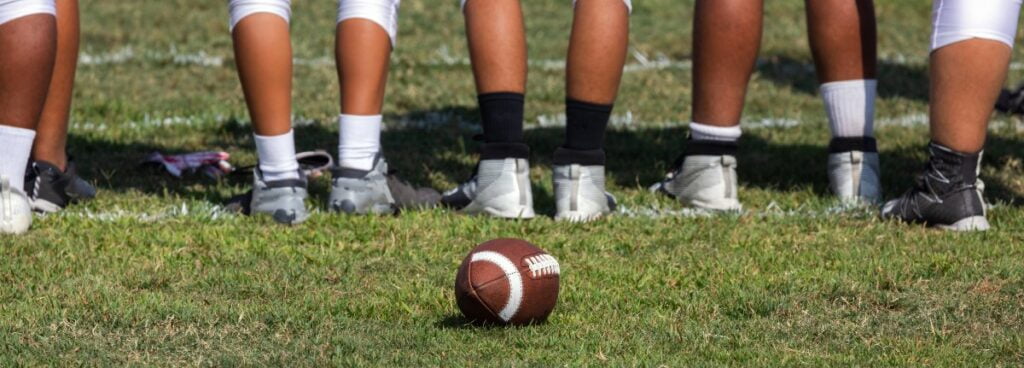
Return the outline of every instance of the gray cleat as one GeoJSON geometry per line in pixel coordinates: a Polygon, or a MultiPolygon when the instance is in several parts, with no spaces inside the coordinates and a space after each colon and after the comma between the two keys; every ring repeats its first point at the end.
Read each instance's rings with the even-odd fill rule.
{"type": "Polygon", "coordinates": [[[676,199],[686,205],[701,209],[719,211],[738,211],[742,209],[737,193],[737,177],[736,173],[737,161],[735,155],[737,145],[723,142],[690,141],[687,147],[687,152],[676,161],[675,169],[667,175],[665,180],[650,187],[652,191],[660,192],[676,199]]]}
{"type": "Polygon", "coordinates": [[[332,211],[350,214],[378,214],[382,215],[393,214],[397,212],[397,206],[388,184],[388,166],[385,160],[378,154],[374,162],[374,167],[369,171],[337,167],[332,170],[332,189],[329,201],[329,207],[332,211]]]}
{"type": "Polygon", "coordinates": [[[881,202],[882,194],[880,180],[880,165],[875,140],[869,137],[857,137],[855,138],[834,138],[830,144],[830,153],[828,159],[828,174],[831,191],[844,202],[875,204],[881,202]]]}
{"type": "Polygon", "coordinates": [[[24,192],[10,186],[9,178],[5,177],[0,177],[0,234],[22,234],[28,231],[32,222],[32,210],[29,199],[24,192]]]}
{"type": "Polygon", "coordinates": [[[503,218],[512,218],[527,219],[535,217],[529,173],[528,150],[524,144],[492,144],[485,145],[481,161],[478,164],[475,174],[470,180],[443,194],[441,201],[442,205],[470,215],[483,214],[503,218]],[[497,156],[514,150],[515,155],[509,155],[504,158],[489,156],[488,152],[496,152],[497,156]]]}
{"type": "Polygon", "coordinates": [[[597,219],[614,211],[616,207],[616,200],[610,193],[605,192],[605,167],[600,165],[586,166],[578,164],[569,164],[567,165],[554,165],[553,170],[553,186],[556,204],[556,212],[555,219],[573,222],[585,222],[597,219]]]}
{"type": "Polygon", "coordinates": [[[299,170],[300,179],[295,179],[266,182],[262,179],[262,173],[257,167],[254,171],[254,181],[250,206],[250,213],[254,215],[258,214],[269,215],[278,223],[290,225],[300,224],[308,218],[308,214],[305,204],[305,200],[308,196],[307,191],[307,181],[305,175],[299,170]]]}
{"type": "Polygon", "coordinates": [[[62,170],[55,165],[44,161],[31,161],[26,171],[24,183],[26,190],[26,194],[30,199],[34,211],[42,213],[53,213],[61,211],[71,204],[77,202],[90,200],[96,197],[96,189],[78,175],[75,161],[69,157],[66,166],[66,170],[62,170]]]}

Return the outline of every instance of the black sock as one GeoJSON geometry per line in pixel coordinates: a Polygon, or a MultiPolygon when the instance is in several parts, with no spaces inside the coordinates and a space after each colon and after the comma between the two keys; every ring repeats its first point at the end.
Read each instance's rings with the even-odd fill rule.
{"type": "Polygon", "coordinates": [[[482,120],[484,141],[488,143],[523,143],[524,95],[521,93],[499,92],[478,95],[478,101],[482,120]]]}
{"type": "Polygon", "coordinates": [[[604,105],[589,103],[572,99],[566,99],[566,115],[567,121],[565,147],[574,150],[594,150],[603,149],[606,128],[614,105],[604,105]]]}
{"type": "Polygon", "coordinates": [[[871,137],[836,137],[831,139],[829,146],[829,153],[839,153],[855,151],[877,153],[877,144],[875,138],[871,137]]]}

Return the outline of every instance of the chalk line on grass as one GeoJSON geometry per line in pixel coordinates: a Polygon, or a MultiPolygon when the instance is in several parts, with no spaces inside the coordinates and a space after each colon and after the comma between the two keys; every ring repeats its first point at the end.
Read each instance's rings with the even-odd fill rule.
{"type": "MultiPolygon", "coordinates": [[[[231,120],[243,125],[249,125],[248,121],[221,114],[199,114],[182,116],[166,116],[146,115],[138,119],[130,119],[117,122],[77,121],[72,123],[73,130],[96,131],[104,131],[115,127],[121,129],[134,129],[180,127],[200,127],[221,125],[231,120]]],[[[423,129],[433,129],[451,127],[466,131],[475,131],[480,129],[477,119],[455,111],[437,111],[411,116],[389,116],[385,118],[384,130],[423,129]]],[[[622,130],[688,127],[689,121],[640,121],[631,109],[626,112],[612,116],[609,123],[610,128],[622,130]]],[[[741,124],[744,129],[787,129],[801,126],[807,122],[796,118],[778,117],[765,117],[763,118],[745,118],[741,124]]],[[[891,117],[881,117],[876,120],[876,127],[922,127],[928,125],[928,116],[922,112],[891,117]]],[[[566,126],[566,118],[564,114],[542,114],[527,123],[525,129],[560,128],[566,126]]],[[[1024,130],[1024,121],[1006,117],[998,117],[991,122],[990,127],[994,129],[1010,128],[1020,131],[1024,130]]],[[[322,124],[314,118],[300,115],[293,117],[293,125],[301,127],[322,124]]],[[[330,120],[324,124],[334,124],[330,120]]]]}
{"type": "MultiPolygon", "coordinates": [[[[854,206],[838,204],[824,208],[804,205],[793,208],[784,208],[773,201],[763,209],[746,209],[740,212],[727,212],[721,213],[698,209],[678,207],[664,207],[655,205],[639,206],[620,206],[615,215],[630,218],[663,219],[668,218],[698,218],[720,216],[742,216],[749,215],[770,219],[793,218],[821,219],[827,217],[842,216],[861,218],[877,215],[877,210],[863,206],[854,206]]],[[[156,211],[135,211],[120,209],[97,212],[86,210],[68,210],[57,214],[45,215],[49,217],[80,219],[104,223],[124,221],[135,221],[143,223],[156,223],[179,219],[218,222],[241,217],[237,213],[231,212],[219,205],[205,202],[181,202],[156,211]]],[[[314,209],[313,213],[322,213],[314,209]]]]}
{"type": "MultiPolygon", "coordinates": [[[[88,50],[80,53],[80,64],[84,66],[98,66],[124,64],[132,62],[153,63],[169,63],[179,65],[190,65],[215,68],[225,66],[231,57],[229,53],[219,54],[211,53],[206,50],[190,51],[179,50],[179,46],[172,44],[166,50],[142,49],[132,46],[127,46],[115,49],[99,51],[88,50]]],[[[623,69],[627,73],[656,70],[692,70],[692,59],[673,59],[661,52],[652,53],[632,48],[629,53],[632,59],[623,69]]],[[[450,66],[471,66],[469,56],[455,55],[449,46],[443,45],[435,49],[433,58],[423,61],[411,61],[407,59],[396,59],[393,64],[397,65],[450,66]]],[[[880,56],[880,62],[884,64],[920,67],[926,67],[928,62],[927,54],[913,55],[894,53],[887,53],[880,56]]],[[[335,59],[333,55],[308,57],[293,57],[294,65],[313,67],[334,67],[335,59]]],[[[546,71],[560,71],[566,68],[566,59],[542,59],[534,58],[527,61],[530,67],[546,71]]],[[[809,62],[799,62],[794,65],[804,70],[814,70],[814,64],[809,62]]],[[[1014,62],[1008,67],[1012,70],[1024,70],[1024,62],[1014,62]]],[[[758,58],[757,65],[773,64],[774,58],[758,58]]]]}

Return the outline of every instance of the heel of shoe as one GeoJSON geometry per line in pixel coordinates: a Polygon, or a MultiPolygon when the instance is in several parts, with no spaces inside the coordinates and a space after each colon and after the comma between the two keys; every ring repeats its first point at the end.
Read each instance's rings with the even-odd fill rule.
{"type": "Polygon", "coordinates": [[[950,225],[937,225],[936,227],[944,230],[957,231],[986,231],[990,229],[990,225],[985,216],[972,216],[960,220],[950,225]]]}

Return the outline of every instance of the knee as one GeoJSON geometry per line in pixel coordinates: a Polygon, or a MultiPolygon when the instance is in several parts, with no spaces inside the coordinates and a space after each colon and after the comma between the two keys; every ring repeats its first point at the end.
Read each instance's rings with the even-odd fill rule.
{"type": "Polygon", "coordinates": [[[337,22],[340,23],[346,20],[357,18],[369,20],[377,24],[385,30],[391,40],[393,46],[396,42],[398,27],[398,16],[400,4],[400,0],[339,0],[337,22]]]}
{"type": "Polygon", "coordinates": [[[240,21],[249,16],[258,13],[267,13],[279,16],[289,23],[291,13],[290,0],[229,0],[228,3],[230,19],[230,28],[233,29],[240,21]]]}

